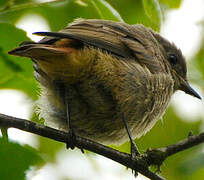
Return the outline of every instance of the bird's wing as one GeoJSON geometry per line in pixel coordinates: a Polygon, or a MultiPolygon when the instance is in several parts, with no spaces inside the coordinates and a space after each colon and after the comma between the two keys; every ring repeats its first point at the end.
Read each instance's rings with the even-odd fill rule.
{"type": "Polygon", "coordinates": [[[155,38],[150,30],[142,25],[129,25],[124,23],[120,23],[111,21],[101,20],[88,20],[78,19],[73,23],[69,25],[64,29],[58,32],[39,32],[33,33],[39,35],[48,36],[39,43],[46,43],[53,40],[51,37],[57,39],[65,38],[77,40],[83,43],[84,45],[91,46],[102,49],[111,53],[118,56],[126,58],[134,58],[138,60],[141,64],[145,64],[147,66],[152,66],[153,69],[160,69],[158,61],[155,57],[159,49],[155,38]]]}
{"type": "MultiPolygon", "coordinates": [[[[58,32],[37,32],[33,34],[36,34],[45,36],[49,36],[57,38],[67,38],[76,40],[80,41],[84,44],[90,46],[91,46],[105,50],[119,56],[124,57],[131,57],[131,52],[120,39],[121,37],[125,37],[128,33],[128,29],[125,27],[117,23],[113,22],[112,23],[111,25],[109,21],[99,20],[77,20],[66,28],[58,32]]],[[[44,43],[51,40],[46,38],[39,43],[44,43]]]]}
{"type": "MultiPolygon", "coordinates": [[[[52,47],[52,44],[56,44],[59,40],[66,39],[70,42],[67,44],[62,46],[70,48],[71,44],[75,44],[74,48],[77,47],[76,44],[81,48],[81,45],[90,46],[104,50],[116,56],[121,57],[118,59],[127,60],[128,58],[135,59],[139,63],[146,66],[152,73],[156,73],[161,70],[161,61],[158,55],[161,54],[158,43],[154,37],[152,31],[142,25],[130,25],[123,23],[116,22],[103,20],[89,20],[79,19],[68,25],[65,29],[58,32],[39,32],[33,33],[38,35],[47,36],[36,44],[28,43],[24,44],[15,50],[10,53],[16,53],[25,55],[24,51],[31,47],[35,51],[43,50],[43,52],[48,54],[53,53],[64,53],[62,47],[60,50],[55,46],[52,47]],[[47,47],[45,45],[51,45],[47,47]]],[[[38,51],[34,54],[40,54],[38,51]]]]}

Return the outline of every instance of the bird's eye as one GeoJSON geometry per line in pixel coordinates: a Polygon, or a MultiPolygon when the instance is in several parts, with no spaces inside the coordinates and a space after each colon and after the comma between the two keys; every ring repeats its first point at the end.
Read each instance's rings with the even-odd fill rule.
{"type": "Polygon", "coordinates": [[[173,65],[175,65],[177,63],[177,59],[176,55],[172,54],[170,54],[168,58],[170,63],[173,65]]]}

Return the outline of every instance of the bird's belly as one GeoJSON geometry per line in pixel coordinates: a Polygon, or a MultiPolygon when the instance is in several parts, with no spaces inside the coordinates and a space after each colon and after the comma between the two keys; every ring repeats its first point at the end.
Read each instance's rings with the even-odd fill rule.
{"type": "MultiPolygon", "coordinates": [[[[77,135],[105,144],[120,144],[128,140],[128,136],[122,119],[123,115],[128,124],[134,138],[139,137],[151,129],[158,119],[162,116],[166,109],[173,91],[173,84],[171,81],[165,86],[166,79],[157,75],[152,76],[151,79],[147,79],[147,77],[139,78],[130,73],[126,73],[126,76],[120,81],[114,82],[114,79],[107,85],[102,81],[94,77],[88,77],[85,81],[69,86],[69,96],[68,98],[71,121],[72,126],[77,135]]],[[[61,110],[51,108],[56,105],[48,103],[50,107],[46,109],[52,109],[52,112],[49,111],[44,117],[49,120],[48,125],[54,126],[62,130],[67,131],[66,109],[61,110]]]]}
{"type": "Polygon", "coordinates": [[[77,84],[73,87],[69,97],[70,111],[71,120],[73,127],[77,134],[91,139],[100,142],[104,143],[105,139],[109,139],[111,134],[115,131],[119,132],[122,127],[122,122],[118,121],[118,115],[119,113],[117,108],[117,104],[116,100],[112,98],[111,92],[107,89],[100,83],[93,81],[86,81],[86,83],[77,84]]]}
{"type": "Polygon", "coordinates": [[[138,103],[134,106],[130,107],[128,103],[125,105],[131,109],[127,111],[118,107],[121,105],[115,103],[114,101],[110,102],[111,101],[100,101],[99,102],[97,98],[93,98],[90,102],[91,106],[82,105],[78,106],[71,104],[71,118],[74,130],[79,135],[93,140],[101,143],[108,144],[120,144],[125,142],[129,140],[122,118],[123,118],[122,113],[126,114],[125,117],[133,136],[133,138],[137,138],[141,136],[150,130],[161,116],[163,115],[167,107],[169,100],[163,96],[163,100],[154,99],[154,96],[151,101],[147,101],[142,104],[138,103]],[[94,104],[97,106],[93,107],[93,105],[94,104]]]}
{"type": "MultiPolygon", "coordinates": [[[[132,98],[130,102],[128,101],[123,104],[122,105],[113,98],[110,92],[99,84],[93,84],[93,87],[90,88],[90,84],[87,88],[87,82],[86,85],[80,84],[71,87],[69,91],[69,107],[72,127],[77,135],[102,143],[107,144],[120,144],[128,140],[128,136],[122,119],[122,113],[124,113],[130,129],[134,138],[139,137],[144,134],[151,129],[158,119],[162,116],[166,109],[168,104],[169,100],[168,92],[163,94],[159,96],[155,96],[155,94],[148,93],[150,97],[146,97],[146,99],[139,100],[136,96],[132,98]]],[[[66,113],[59,112],[55,111],[53,116],[49,113],[52,117],[48,119],[55,120],[54,125],[58,124],[61,130],[68,131],[67,127],[66,113]]]]}

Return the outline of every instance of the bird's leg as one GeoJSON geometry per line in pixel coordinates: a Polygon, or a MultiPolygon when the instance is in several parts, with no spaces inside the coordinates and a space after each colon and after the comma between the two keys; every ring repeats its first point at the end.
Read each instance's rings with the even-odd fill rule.
{"type": "Polygon", "coordinates": [[[131,146],[131,158],[134,159],[135,159],[136,156],[140,154],[136,145],[132,137],[130,130],[128,126],[128,124],[125,118],[124,114],[123,112],[123,116],[122,119],[125,126],[125,128],[128,134],[130,140],[131,146]]]}
{"type": "MultiPolygon", "coordinates": [[[[131,146],[131,158],[133,161],[136,157],[136,156],[140,154],[136,145],[132,137],[130,130],[128,126],[128,124],[125,118],[124,114],[123,112],[122,119],[125,126],[125,128],[128,134],[130,140],[131,146]]],[[[133,169],[132,168],[132,173],[133,173],[136,178],[138,174],[134,169],[133,169]]]]}
{"type": "Polygon", "coordinates": [[[69,149],[69,148],[74,149],[75,145],[75,134],[71,124],[70,111],[69,106],[69,102],[68,98],[69,94],[69,88],[66,87],[64,88],[65,92],[65,99],[66,113],[66,117],[68,129],[68,142],[66,144],[66,148],[69,149]]]}

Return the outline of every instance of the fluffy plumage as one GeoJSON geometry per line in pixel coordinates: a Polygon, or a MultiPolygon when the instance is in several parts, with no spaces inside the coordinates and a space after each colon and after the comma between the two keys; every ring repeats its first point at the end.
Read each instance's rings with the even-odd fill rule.
{"type": "Polygon", "coordinates": [[[189,86],[186,76],[186,64],[181,52],[175,45],[170,43],[152,30],[141,25],[128,25],[124,23],[120,23],[102,20],[87,20],[79,19],[58,32],[38,32],[34,34],[46,36],[45,38],[37,43],[24,43],[19,47],[10,52],[10,54],[29,57],[33,59],[36,78],[42,86],[42,93],[38,102],[41,116],[45,118],[47,124],[58,128],[67,131],[67,126],[64,90],[68,90],[68,100],[70,109],[71,121],[74,130],[76,134],[102,143],[117,144],[125,142],[128,138],[122,119],[122,114],[124,114],[134,138],[139,137],[151,129],[156,122],[164,113],[172,95],[176,90],[180,89],[190,94],[200,98],[198,94],[189,86]]]}

